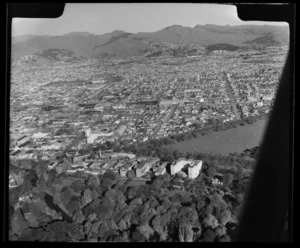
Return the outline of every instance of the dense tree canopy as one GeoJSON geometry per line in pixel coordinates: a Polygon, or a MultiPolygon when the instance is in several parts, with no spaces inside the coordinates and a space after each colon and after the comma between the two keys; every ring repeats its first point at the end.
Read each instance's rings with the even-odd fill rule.
{"type": "MultiPolygon", "coordinates": [[[[94,176],[90,175],[76,179],[76,175],[72,177],[73,183],[67,184],[66,175],[41,170],[29,172],[23,185],[10,191],[10,220],[11,238],[19,240],[62,241],[106,241],[121,242],[132,241],[136,242],[153,241],[181,241],[186,242],[195,241],[214,242],[212,241],[228,242],[231,238],[231,230],[226,227],[227,223],[235,225],[241,210],[248,184],[245,172],[250,170],[252,164],[235,155],[231,155],[227,157],[215,154],[191,153],[183,154],[165,149],[157,149],[158,146],[171,142],[177,142],[170,138],[155,141],[151,140],[146,144],[136,145],[135,149],[145,148],[154,150],[166,158],[184,156],[204,160],[200,176],[194,180],[177,176],[163,175],[151,177],[151,181],[138,185],[131,182],[136,181],[125,178],[121,179],[117,173],[108,170],[104,175],[94,176]],[[55,211],[48,207],[37,204],[38,201],[45,201],[44,193],[53,195],[53,205],[58,207],[55,211]],[[217,187],[211,183],[211,177],[217,174],[223,175],[223,185],[217,187]],[[31,195],[27,200],[19,201],[19,197],[26,193],[31,195]],[[71,220],[64,217],[63,211],[72,217],[71,220]],[[65,187],[59,187],[61,183],[65,187]]],[[[135,174],[128,173],[128,177],[135,177],[135,174]]]]}

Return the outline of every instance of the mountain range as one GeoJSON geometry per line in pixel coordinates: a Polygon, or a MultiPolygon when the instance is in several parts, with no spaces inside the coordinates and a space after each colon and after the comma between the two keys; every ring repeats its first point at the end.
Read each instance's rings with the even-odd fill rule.
{"type": "Polygon", "coordinates": [[[123,58],[138,55],[149,46],[150,42],[162,42],[174,44],[200,45],[206,47],[213,45],[224,44],[241,47],[248,46],[288,45],[289,39],[289,26],[253,25],[223,26],[207,24],[205,25],[197,25],[194,27],[186,27],[178,25],[170,26],[155,32],[146,32],[130,33],[118,30],[108,33],[97,35],[86,32],[74,32],[63,35],[56,36],[44,35],[25,35],[12,37],[12,59],[16,59],[28,55],[38,55],[45,54],[41,51],[50,50],[53,54],[53,49],[57,49],[69,55],[66,51],[70,51],[75,58],[105,58],[110,57],[123,58]]]}

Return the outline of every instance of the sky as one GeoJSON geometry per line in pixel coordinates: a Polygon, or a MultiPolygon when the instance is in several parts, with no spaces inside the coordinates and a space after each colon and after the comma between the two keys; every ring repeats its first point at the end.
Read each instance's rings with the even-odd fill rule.
{"type": "Polygon", "coordinates": [[[131,3],[124,4],[118,3],[113,4],[95,3],[82,4],[80,3],[67,3],[62,16],[56,19],[32,18],[14,18],[12,22],[12,36],[28,34],[39,35],[60,35],[72,32],[88,32],[96,34],[102,34],[111,32],[115,30],[120,30],[133,33],[142,32],[152,32],[157,31],[171,25],[179,25],[193,27],[198,24],[202,25],[206,24],[227,25],[244,25],[248,24],[261,25],[289,25],[284,22],[271,22],[243,21],[238,18],[236,7],[231,5],[207,4],[191,3],[187,4],[181,3],[141,3],[143,4],[131,3]]]}

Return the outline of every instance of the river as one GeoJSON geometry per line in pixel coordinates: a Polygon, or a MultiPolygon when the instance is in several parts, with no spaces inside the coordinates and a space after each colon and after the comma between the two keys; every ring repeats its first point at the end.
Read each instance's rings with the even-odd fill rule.
{"type": "Polygon", "coordinates": [[[267,120],[259,120],[255,123],[242,126],[235,128],[229,129],[225,131],[215,132],[202,136],[192,139],[165,146],[163,147],[173,150],[178,150],[182,152],[193,152],[212,153],[216,153],[224,155],[229,155],[229,153],[242,153],[245,149],[254,147],[259,145],[262,141],[266,125],[267,125],[267,120]]]}

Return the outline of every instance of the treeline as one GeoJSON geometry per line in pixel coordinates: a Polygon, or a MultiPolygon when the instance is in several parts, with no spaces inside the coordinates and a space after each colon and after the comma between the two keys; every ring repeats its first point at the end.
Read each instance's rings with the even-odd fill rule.
{"type": "MultiPolygon", "coordinates": [[[[150,183],[144,185],[133,183],[131,176],[124,180],[118,174],[108,170],[104,175],[94,176],[86,176],[80,172],[76,173],[71,177],[75,179],[71,184],[64,183],[70,177],[63,174],[57,175],[55,171],[47,171],[47,163],[43,161],[35,163],[27,173],[21,186],[11,190],[9,195],[10,199],[9,215],[10,223],[10,239],[25,241],[103,241],[122,242],[193,241],[198,242],[229,241],[234,237],[236,222],[238,220],[245,193],[248,188],[248,180],[252,172],[253,161],[249,161],[237,154],[226,156],[215,154],[190,153],[184,154],[177,151],[173,152],[162,149],[160,154],[167,157],[166,161],[183,157],[205,160],[198,180],[192,180],[179,176],[172,177],[168,174],[156,177],[152,174],[150,183]],[[67,221],[60,212],[45,205],[47,193],[53,196],[53,203],[69,215],[72,221],[67,221]],[[223,185],[213,186],[210,179],[219,173],[223,174],[223,185]],[[19,197],[31,195],[29,200],[19,202],[19,197]],[[174,189],[174,185],[184,187],[181,192],[174,189]]],[[[172,141],[168,138],[158,140],[153,140],[135,147],[136,151],[145,155],[158,144],[172,141]]],[[[103,149],[112,148],[115,144],[108,143],[101,145],[103,149]]],[[[93,150],[92,145],[88,149],[93,150]]]]}
{"type": "MultiPolygon", "coordinates": [[[[53,172],[45,173],[45,166],[40,166],[28,174],[25,185],[13,192],[11,197],[16,196],[10,203],[10,239],[22,241],[76,241],[153,242],[163,241],[172,242],[211,242],[215,241],[224,242],[230,241],[235,231],[236,223],[243,200],[243,193],[247,186],[243,180],[236,181],[231,174],[227,173],[226,185],[222,188],[205,187],[210,184],[202,178],[199,182],[200,191],[196,194],[192,194],[185,190],[182,194],[173,190],[171,185],[182,182],[186,190],[190,187],[191,180],[178,177],[171,179],[168,174],[154,177],[150,183],[139,186],[130,186],[131,179],[121,180],[119,175],[111,171],[107,171],[104,175],[94,176],[90,175],[83,179],[81,174],[69,185],[61,186],[67,178],[62,174],[56,176],[53,172]],[[51,193],[53,196],[53,204],[57,205],[71,217],[73,221],[69,222],[61,218],[61,214],[45,205],[45,195],[51,193]],[[31,194],[30,200],[21,202],[20,207],[15,210],[13,206],[17,203],[16,197],[26,195],[31,194]],[[228,196],[221,194],[219,190],[230,191],[228,187],[235,187],[239,189],[228,196]]],[[[203,175],[211,177],[217,172],[213,166],[205,166],[203,175]]]]}
{"type": "Polygon", "coordinates": [[[258,156],[261,149],[261,146],[256,146],[254,147],[249,149],[245,149],[242,154],[242,155],[250,157],[254,159],[258,159],[258,156]]]}

